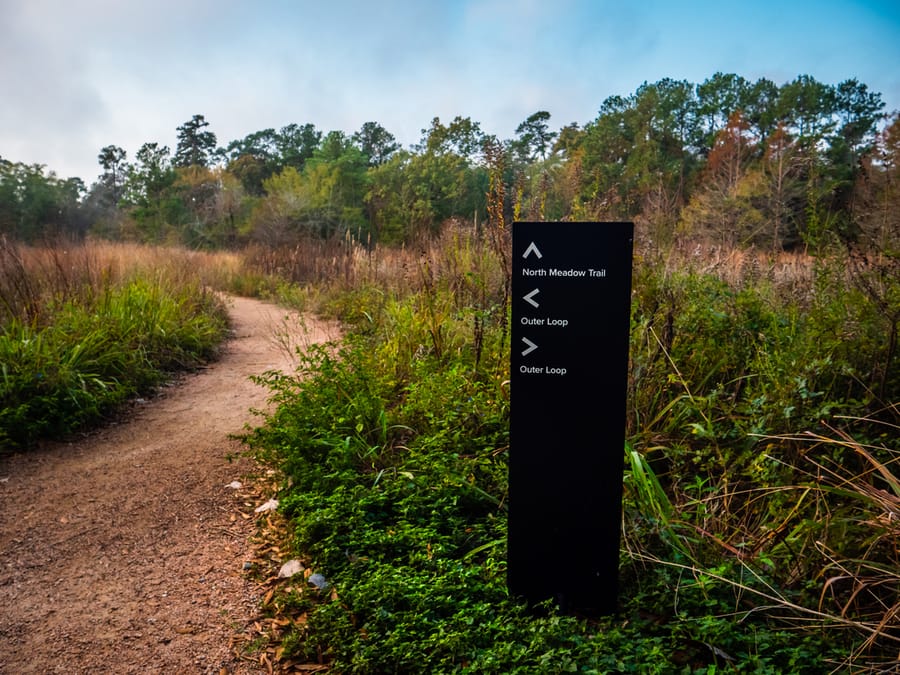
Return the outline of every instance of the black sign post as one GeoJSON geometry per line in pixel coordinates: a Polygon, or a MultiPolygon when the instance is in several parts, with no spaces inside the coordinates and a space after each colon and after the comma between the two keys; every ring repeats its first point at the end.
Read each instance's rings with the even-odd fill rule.
{"type": "Polygon", "coordinates": [[[614,613],[617,602],[633,238],[633,223],[518,222],[513,224],[510,482],[508,546],[508,585],[511,592],[535,603],[552,598],[565,610],[576,610],[590,614],[614,613]]]}

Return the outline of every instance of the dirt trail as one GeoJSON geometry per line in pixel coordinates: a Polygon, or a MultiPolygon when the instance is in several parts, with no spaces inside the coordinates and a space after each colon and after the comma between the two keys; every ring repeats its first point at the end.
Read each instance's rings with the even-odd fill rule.
{"type": "Polygon", "coordinates": [[[31,453],[0,456],[0,673],[256,673],[231,652],[230,638],[256,616],[258,590],[241,570],[249,555],[253,521],[239,516],[249,496],[226,486],[252,469],[247,459],[228,460],[243,448],[228,436],[259,420],[248,410],[264,407],[267,391],[247,378],[270,369],[292,369],[290,345],[301,345],[336,337],[335,328],[288,318],[284,310],[254,300],[229,299],[234,336],[226,345],[221,359],[199,373],[190,375],[149,402],[139,402],[124,421],[70,443],[52,444],[31,453]]]}

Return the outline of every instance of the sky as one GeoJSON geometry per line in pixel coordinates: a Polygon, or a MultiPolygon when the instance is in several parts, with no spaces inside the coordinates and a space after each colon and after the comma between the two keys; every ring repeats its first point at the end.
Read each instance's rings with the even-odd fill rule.
{"type": "Polygon", "coordinates": [[[642,84],[667,77],[699,84],[717,72],[735,73],[753,81],[765,76],[780,85],[804,73],[831,85],[854,77],[882,96],[888,112],[900,110],[900,3],[895,1],[763,0],[757,2],[558,0],[244,0],[0,0],[0,158],[44,166],[62,178],[78,176],[90,186],[101,172],[96,156],[104,145],[124,147],[130,161],[143,142],[157,142],[175,150],[178,126],[201,113],[221,146],[259,130],[312,122],[322,132],[338,130],[351,134],[368,121],[379,122],[405,147],[417,143],[435,116],[447,123],[457,116],[468,117],[502,139],[514,138],[516,126],[537,110],[549,111],[551,128],[592,122],[606,97],[631,94],[642,84]]]}

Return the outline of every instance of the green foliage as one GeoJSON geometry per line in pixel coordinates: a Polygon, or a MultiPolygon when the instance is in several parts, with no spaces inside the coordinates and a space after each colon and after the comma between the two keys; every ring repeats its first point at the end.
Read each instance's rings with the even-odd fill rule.
{"type": "Polygon", "coordinates": [[[88,226],[89,210],[81,201],[84,190],[84,183],[78,178],[61,179],[41,165],[28,165],[10,162],[0,157],[0,235],[27,242],[36,241],[48,236],[65,236],[75,239],[82,238],[88,226]]]}
{"type": "Polygon", "coordinates": [[[487,175],[484,169],[472,166],[465,156],[449,150],[444,151],[444,142],[435,141],[427,146],[435,149],[418,155],[402,151],[394,154],[390,160],[371,170],[371,182],[365,201],[373,213],[372,229],[377,241],[388,244],[395,244],[436,233],[441,223],[455,216],[467,219],[483,214],[487,175]]]}
{"type": "MultiPolygon", "coordinates": [[[[340,344],[315,347],[302,356],[298,373],[266,375],[277,408],[247,440],[256,451],[280,467],[285,477],[281,506],[290,520],[296,552],[331,584],[328,592],[301,601],[308,618],[282,645],[293,659],[326,659],[339,672],[680,672],[824,673],[890,646],[890,630],[874,628],[887,615],[896,581],[890,519],[895,500],[851,481],[833,468],[855,462],[877,468],[888,491],[900,485],[888,470],[889,453],[869,461],[853,444],[822,446],[815,455],[819,470],[804,464],[809,454],[790,439],[838,413],[860,415],[881,407],[864,375],[885,352],[877,340],[878,306],[842,284],[841,265],[823,260],[815,270],[815,292],[797,295],[761,274],[733,283],[708,273],[640,261],[635,273],[629,425],[632,444],[627,450],[620,615],[593,621],[560,615],[554,607],[528,608],[507,593],[505,580],[508,431],[508,372],[488,365],[509,360],[504,321],[484,250],[447,237],[439,253],[431,249],[409,268],[402,289],[361,285],[330,297],[332,313],[352,318],[350,336],[340,344]],[[832,488],[815,481],[823,466],[835,472],[832,488]],[[854,533],[853,523],[868,518],[883,525],[854,533]],[[861,579],[866,593],[854,597],[851,581],[861,579]],[[818,605],[824,588],[830,592],[828,605],[818,605]]],[[[558,573],[535,561],[534,576],[558,573]]]]}
{"type": "Polygon", "coordinates": [[[817,291],[806,301],[780,294],[774,286],[762,281],[737,289],[713,277],[660,273],[651,265],[639,267],[632,321],[632,412],[628,427],[645,438],[663,439],[673,448],[667,455],[675,475],[694,471],[741,472],[742,467],[755,466],[758,452],[752,435],[794,433],[814,427],[835,413],[862,414],[891,400],[892,393],[880,401],[874,398],[870,372],[884,359],[878,307],[853,288],[843,286],[840,261],[822,261],[817,272],[817,291]],[[691,449],[679,460],[676,448],[691,449]]]}
{"type": "Polygon", "coordinates": [[[753,82],[733,73],[716,73],[699,84],[667,78],[641,84],[633,93],[611,96],[602,103],[597,118],[551,130],[549,111],[535,111],[516,128],[514,138],[502,140],[484,133],[478,121],[457,115],[447,124],[435,116],[417,144],[403,151],[393,135],[377,122],[367,122],[353,135],[335,129],[324,134],[309,123],[257,130],[220,148],[203,115],[197,115],[177,128],[178,142],[173,158],[156,142],[145,143],[131,166],[118,146],[106,145],[98,156],[104,173],[83,201],[77,193],[67,210],[53,209],[40,181],[25,193],[0,188],[0,228],[32,240],[56,228],[83,233],[89,224],[101,237],[178,242],[195,247],[230,246],[250,240],[274,246],[291,245],[308,232],[324,238],[350,231],[370,244],[408,244],[438,231],[448,219],[484,223],[486,191],[510,196],[496,204],[493,219],[636,220],[639,236],[663,248],[680,236],[787,250],[802,245],[814,251],[837,238],[856,242],[870,216],[858,193],[870,190],[897,169],[878,129],[884,120],[882,96],[854,78],[832,85],[803,74],[779,86],[765,77],[753,82]],[[287,190],[269,190],[268,182],[289,168],[302,178],[287,190]],[[211,180],[184,180],[185,174],[202,173],[219,163],[211,180]],[[490,186],[490,166],[497,174],[490,186]]]}
{"type": "Polygon", "coordinates": [[[0,328],[0,445],[25,446],[38,438],[62,435],[103,418],[129,397],[149,392],[175,370],[191,367],[212,356],[225,331],[224,314],[216,298],[192,284],[174,290],[159,281],[136,279],[122,286],[101,288],[92,303],[68,301],[50,307],[44,312],[45,326],[11,319],[0,328]]]}
{"type": "MultiPolygon", "coordinates": [[[[630,579],[622,616],[595,623],[558,615],[550,606],[535,613],[507,594],[505,586],[505,469],[508,405],[501,392],[460,363],[420,362],[401,390],[393,372],[378,366],[378,356],[366,341],[351,340],[335,354],[330,347],[313,348],[295,377],[271,373],[266,379],[279,406],[264,426],[248,437],[253,446],[281,464],[287,478],[281,506],[293,523],[294,545],[337,591],[305,608],[309,622],[284,643],[290,657],[305,659],[324,657],[340,672],[714,672],[776,672],[790,661],[793,673],[820,673],[831,648],[814,636],[800,638],[751,618],[750,611],[735,616],[736,594],[711,579],[682,579],[664,569],[630,579]],[[672,585],[678,590],[672,606],[672,585]]],[[[551,573],[535,561],[535,575],[551,573]]]]}
{"type": "Polygon", "coordinates": [[[203,115],[197,114],[177,128],[178,136],[178,142],[173,160],[175,167],[205,167],[209,165],[212,154],[216,147],[216,137],[214,133],[204,129],[210,125],[203,115]]]}

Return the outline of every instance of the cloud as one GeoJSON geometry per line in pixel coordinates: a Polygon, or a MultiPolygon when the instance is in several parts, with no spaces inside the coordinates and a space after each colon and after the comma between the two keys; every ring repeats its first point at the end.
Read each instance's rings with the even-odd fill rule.
{"type": "Polygon", "coordinates": [[[0,24],[0,87],[5,99],[0,110],[0,152],[11,159],[33,163],[64,164],[79,154],[79,137],[91,134],[109,122],[109,116],[98,89],[87,76],[90,57],[87,53],[70,50],[57,25],[42,25],[33,5],[12,3],[6,8],[5,21],[0,24]]]}
{"type": "Polygon", "coordinates": [[[263,128],[310,122],[323,131],[338,129],[351,133],[367,121],[378,121],[408,146],[435,115],[447,122],[456,115],[469,116],[487,132],[509,139],[518,123],[537,110],[549,110],[554,126],[592,121],[604,99],[613,94],[630,95],[642,82],[667,77],[701,81],[720,69],[752,78],[767,76],[780,83],[806,71],[825,82],[856,76],[900,106],[897,79],[889,65],[898,59],[898,11],[890,4],[866,3],[866,9],[852,10],[832,1],[820,10],[790,6],[791,21],[771,21],[771,7],[729,7],[703,2],[684,7],[652,0],[631,7],[603,0],[451,0],[435,4],[410,0],[300,2],[293,0],[154,0],[150,2],[120,2],[116,0],[2,0],[5,20],[0,23],[0,154],[10,159],[44,163],[62,173],[91,179],[99,173],[95,155],[106,144],[121,145],[132,157],[143,142],[155,141],[175,148],[175,128],[195,114],[205,114],[221,145],[263,128]],[[798,34],[794,25],[810,11],[815,29],[798,34]],[[835,21],[854,28],[838,27],[847,44],[834,50],[835,21]]]}

